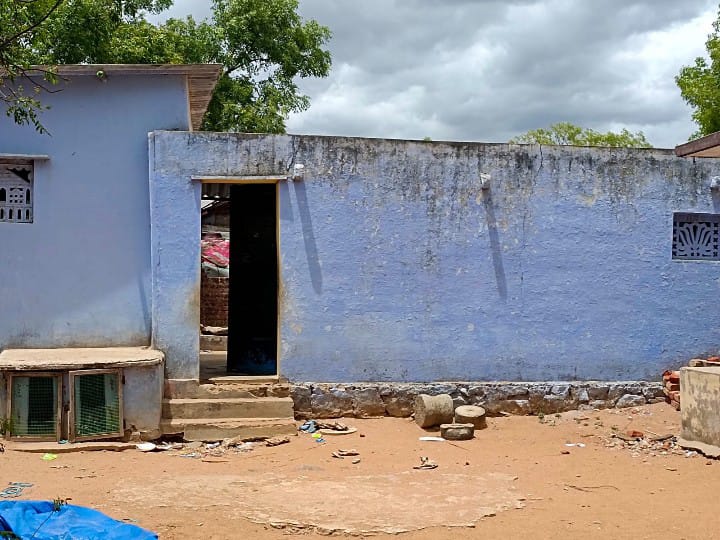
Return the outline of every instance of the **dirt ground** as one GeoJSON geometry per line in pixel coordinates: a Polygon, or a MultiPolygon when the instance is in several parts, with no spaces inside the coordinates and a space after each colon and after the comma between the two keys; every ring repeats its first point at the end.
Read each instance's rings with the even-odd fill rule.
{"type": "Polygon", "coordinates": [[[13,481],[34,483],[21,497],[27,499],[72,498],[72,503],[89,506],[155,531],[164,539],[272,539],[296,535],[310,538],[354,534],[401,537],[407,540],[497,538],[570,538],[654,538],[701,539],[720,538],[720,513],[717,509],[720,484],[720,462],[661,443],[628,444],[611,435],[636,429],[649,437],[679,432],[679,413],[665,403],[633,409],[573,412],[557,416],[488,418],[488,429],[477,432],[475,440],[459,442],[422,442],[418,437],[429,435],[409,419],[342,420],[358,429],[353,435],[327,436],[324,445],[303,432],[284,445],[270,448],[257,444],[246,453],[230,450],[215,458],[181,457],[192,450],[143,453],[136,450],[61,454],[54,461],[43,461],[40,455],[16,451],[17,443],[7,443],[5,453],[0,454],[0,484],[13,481]],[[356,449],[361,462],[331,457],[333,450],[356,449]],[[423,456],[439,464],[435,470],[414,470],[423,456]]]}

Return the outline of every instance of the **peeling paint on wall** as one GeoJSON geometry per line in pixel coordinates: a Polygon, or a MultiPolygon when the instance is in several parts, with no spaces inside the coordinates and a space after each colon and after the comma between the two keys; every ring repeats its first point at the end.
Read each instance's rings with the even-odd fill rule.
{"type": "MultiPolygon", "coordinates": [[[[155,132],[151,142],[156,157],[150,185],[162,208],[172,203],[175,215],[186,221],[197,202],[185,187],[191,175],[228,175],[281,174],[295,163],[304,164],[305,181],[280,185],[281,327],[281,374],[297,381],[562,380],[590,379],[607,380],[654,379],[664,369],[703,353],[716,351],[720,340],[720,315],[709,309],[708,298],[717,292],[720,267],[711,263],[681,263],[670,260],[672,211],[711,212],[715,208],[709,188],[710,177],[720,174],[720,166],[714,159],[695,162],[677,158],[668,150],[613,149],[405,141],[327,137],[155,132]],[[489,190],[483,192],[481,175],[489,175],[489,190]]],[[[154,287],[171,303],[174,295],[161,292],[177,281],[193,281],[196,263],[178,250],[158,268],[154,287]]],[[[196,227],[191,222],[172,230],[153,218],[155,248],[196,227]]],[[[180,313],[165,337],[168,341],[191,329],[180,313]]]]}

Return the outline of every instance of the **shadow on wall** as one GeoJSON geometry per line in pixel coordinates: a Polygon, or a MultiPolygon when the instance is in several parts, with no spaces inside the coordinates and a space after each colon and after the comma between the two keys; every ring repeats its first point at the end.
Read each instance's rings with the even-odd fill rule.
{"type": "Polygon", "coordinates": [[[293,183],[297,200],[298,210],[301,222],[303,238],[310,276],[314,291],[318,294],[322,294],[322,276],[315,237],[307,197],[306,187],[303,181],[293,183]]]}
{"type": "Polygon", "coordinates": [[[503,301],[507,301],[507,286],[505,273],[502,256],[502,250],[499,239],[499,233],[493,204],[491,194],[486,192],[483,198],[483,203],[485,211],[494,270],[499,296],[503,301]]]}
{"type": "Polygon", "coordinates": [[[713,205],[713,211],[716,213],[720,213],[720,190],[714,189],[712,189],[711,192],[712,201],[713,205]]]}

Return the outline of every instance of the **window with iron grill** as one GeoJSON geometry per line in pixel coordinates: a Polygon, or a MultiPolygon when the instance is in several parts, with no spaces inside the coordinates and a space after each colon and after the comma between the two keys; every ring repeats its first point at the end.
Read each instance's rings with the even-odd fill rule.
{"type": "Polygon", "coordinates": [[[698,213],[673,213],[672,260],[720,261],[720,214],[698,213]]]}
{"type": "Polygon", "coordinates": [[[57,440],[59,436],[60,392],[60,377],[53,374],[31,374],[27,375],[14,375],[10,377],[10,395],[11,399],[10,436],[21,438],[30,438],[50,440],[57,440]]]}
{"type": "Polygon", "coordinates": [[[70,435],[71,440],[77,440],[116,437],[123,435],[122,422],[122,400],[121,379],[120,370],[90,370],[86,371],[69,371],[70,383],[70,410],[71,414],[70,435]]]}
{"type": "Polygon", "coordinates": [[[33,185],[34,167],[32,161],[22,162],[16,161],[12,163],[0,163],[0,222],[33,223],[33,185]]]}

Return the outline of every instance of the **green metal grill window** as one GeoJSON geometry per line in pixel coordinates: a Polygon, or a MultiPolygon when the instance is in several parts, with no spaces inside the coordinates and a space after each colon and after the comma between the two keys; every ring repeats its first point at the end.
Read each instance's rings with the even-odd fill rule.
{"type": "Polygon", "coordinates": [[[118,388],[119,378],[118,373],[102,373],[98,374],[74,375],[74,401],[75,437],[83,437],[116,434],[120,432],[120,400],[118,388]]]}
{"type": "Polygon", "coordinates": [[[11,431],[13,436],[24,437],[42,437],[57,438],[58,390],[58,378],[53,376],[12,376],[11,412],[11,431]]]}

